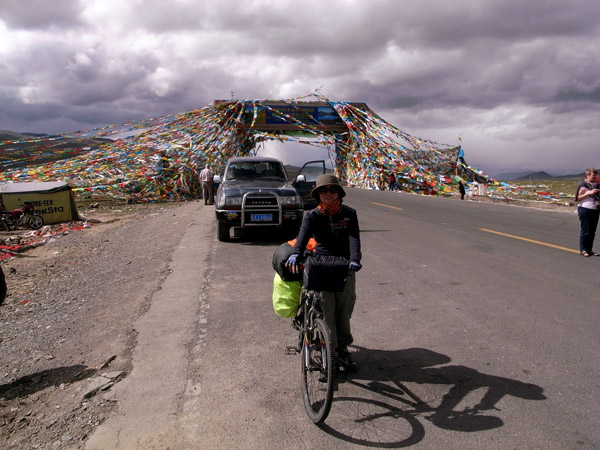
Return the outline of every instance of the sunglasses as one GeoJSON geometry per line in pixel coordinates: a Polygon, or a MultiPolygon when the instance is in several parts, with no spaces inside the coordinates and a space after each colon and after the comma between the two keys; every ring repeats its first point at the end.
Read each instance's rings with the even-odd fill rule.
{"type": "Polygon", "coordinates": [[[338,193],[338,189],[333,187],[329,188],[322,188],[318,190],[319,194],[324,194],[329,192],[330,193],[338,193]]]}

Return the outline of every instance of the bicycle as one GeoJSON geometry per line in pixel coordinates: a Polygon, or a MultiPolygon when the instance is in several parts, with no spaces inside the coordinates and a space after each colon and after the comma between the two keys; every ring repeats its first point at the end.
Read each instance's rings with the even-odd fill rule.
{"type": "Polygon", "coordinates": [[[330,330],[325,322],[323,310],[320,305],[321,299],[321,292],[311,291],[302,288],[299,313],[293,321],[293,326],[299,331],[298,344],[294,347],[288,348],[288,354],[301,354],[301,381],[303,402],[308,416],[313,423],[318,424],[323,422],[329,414],[333,400],[333,394],[335,383],[335,372],[334,361],[330,330]]]}
{"type": "Polygon", "coordinates": [[[342,288],[348,272],[348,263],[345,258],[333,257],[319,257],[311,256],[306,259],[306,264],[303,268],[304,272],[304,285],[302,289],[298,313],[291,323],[299,331],[298,344],[294,347],[288,347],[288,354],[301,353],[301,379],[303,403],[308,416],[313,423],[320,424],[327,418],[332,404],[335,385],[336,367],[330,329],[326,323],[324,312],[321,305],[322,299],[321,292],[329,290],[336,291],[342,288]],[[310,274],[318,272],[318,277],[310,274]]]}

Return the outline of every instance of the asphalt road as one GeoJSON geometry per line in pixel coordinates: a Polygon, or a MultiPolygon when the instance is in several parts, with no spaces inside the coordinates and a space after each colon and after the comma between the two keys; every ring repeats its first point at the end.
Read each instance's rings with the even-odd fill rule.
{"type": "MultiPolygon", "coordinates": [[[[577,250],[579,225],[574,213],[374,191],[348,189],[347,203],[358,211],[363,249],[363,270],[357,274],[358,301],[353,318],[355,359],[362,369],[339,384],[330,416],[323,427],[315,427],[306,417],[301,400],[299,357],[285,355],[284,349],[296,339],[289,321],[273,314],[271,299],[273,273],[270,257],[281,240],[273,233],[256,233],[228,243],[217,242],[212,209],[200,207],[197,222],[174,255],[173,263],[181,267],[166,279],[177,298],[184,299],[185,308],[167,318],[154,305],[149,312],[181,332],[157,364],[169,365],[168,378],[146,366],[146,377],[121,382],[122,414],[100,428],[88,448],[212,448],[269,449],[356,448],[360,447],[438,449],[585,449],[600,448],[599,376],[600,258],[582,258],[577,250]],[[149,407],[127,410],[137,397],[125,395],[139,383],[167,388],[163,414],[148,414],[149,407]]],[[[160,334],[160,319],[146,325],[149,334],[160,334]]],[[[163,286],[162,297],[171,295],[163,286]]]]}

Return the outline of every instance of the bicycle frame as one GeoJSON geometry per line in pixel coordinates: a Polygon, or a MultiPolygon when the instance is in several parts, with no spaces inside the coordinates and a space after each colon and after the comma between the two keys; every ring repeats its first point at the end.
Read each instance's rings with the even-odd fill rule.
{"type": "MultiPolygon", "coordinates": [[[[301,331],[300,338],[304,346],[309,346],[307,335],[307,332],[315,327],[315,320],[318,318],[324,318],[324,314],[320,306],[320,294],[313,291],[307,291],[303,289],[302,294],[302,300],[304,311],[304,321],[301,331]]],[[[306,353],[306,358],[308,358],[308,353],[306,353]]],[[[307,365],[308,361],[306,361],[307,365]]]]}
{"type": "Polygon", "coordinates": [[[300,303],[300,307],[302,310],[302,314],[303,318],[302,323],[298,323],[299,336],[297,352],[300,352],[305,339],[306,331],[312,329],[317,318],[324,318],[324,313],[320,306],[320,293],[313,291],[308,291],[303,288],[302,291],[300,303]]]}

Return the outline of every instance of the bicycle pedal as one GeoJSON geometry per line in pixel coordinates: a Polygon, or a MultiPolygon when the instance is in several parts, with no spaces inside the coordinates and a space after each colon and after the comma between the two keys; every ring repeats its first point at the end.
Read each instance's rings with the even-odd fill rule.
{"type": "Polygon", "coordinates": [[[296,346],[287,346],[286,349],[285,354],[288,355],[295,355],[301,352],[299,350],[296,346]]]}

